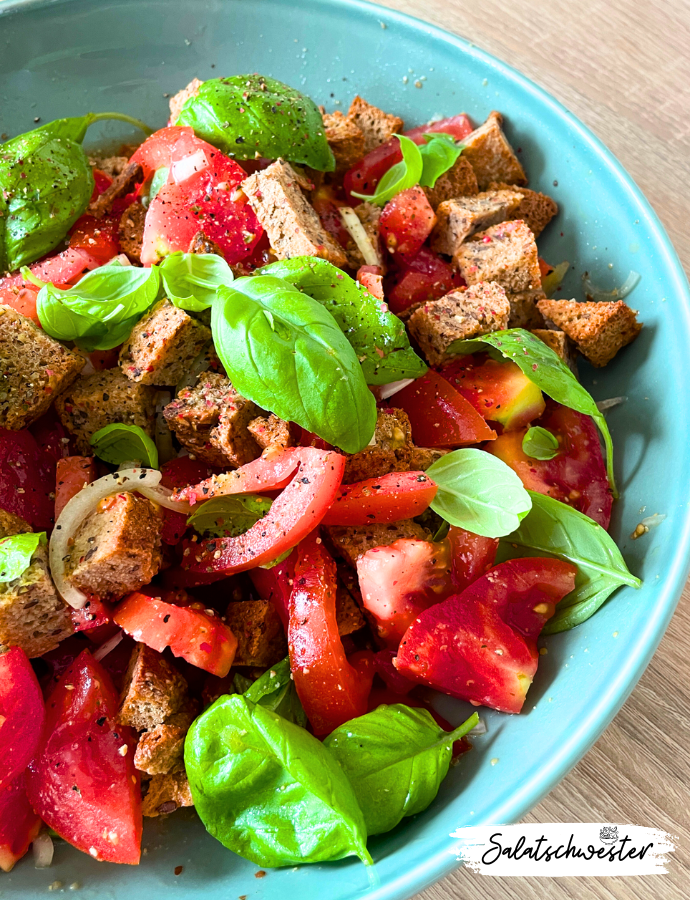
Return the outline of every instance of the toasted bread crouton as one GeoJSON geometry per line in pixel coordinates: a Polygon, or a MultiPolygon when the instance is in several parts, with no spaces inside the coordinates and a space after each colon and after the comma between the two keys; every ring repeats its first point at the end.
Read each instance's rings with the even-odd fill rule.
{"type": "MultiPolygon", "coordinates": [[[[359,219],[372,246],[379,257],[383,262],[380,247],[380,220],[382,209],[367,201],[365,201],[352,208],[359,219]]],[[[361,266],[367,264],[362,253],[354,239],[350,238],[346,247],[349,267],[356,270],[361,266]]],[[[385,273],[385,267],[381,269],[385,273]]]]}
{"type": "Polygon", "coordinates": [[[142,643],[137,643],[132,652],[121,693],[118,720],[121,724],[131,726],[137,730],[152,729],[163,723],[183,708],[188,700],[188,689],[186,680],[161,654],[142,643]]]}
{"type": "Polygon", "coordinates": [[[562,360],[572,368],[573,362],[572,344],[567,336],[563,331],[546,329],[531,329],[531,333],[537,337],[559,356],[562,360]]]}
{"type": "Polygon", "coordinates": [[[355,96],[351,104],[347,116],[350,121],[355,123],[362,130],[364,137],[364,155],[387,141],[395,134],[401,132],[404,124],[402,119],[397,116],[385,113],[377,107],[370,104],[359,96],[355,96]]]}
{"type": "Polygon", "coordinates": [[[2,362],[0,369],[0,427],[15,431],[25,428],[37,420],[50,406],[59,394],[71,385],[77,377],[85,362],[84,357],[70,351],[39,328],[30,320],[8,306],[0,305],[0,358],[2,362]]]}
{"type": "Polygon", "coordinates": [[[499,283],[508,294],[541,289],[541,276],[539,267],[537,246],[531,231],[524,222],[517,220],[498,224],[474,235],[472,239],[462,244],[455,254],[454,261],[466,283],[471,285],[481,281],[499,283]]]}
{"type": "Polygon", "coordinates": [[[446,254],[454,257],[463,242],[469,237],[477,232],[505,221],[521,202],[522,195],[513,191],[487,191],[471,196],[452,199],[442,202],[437,209],[437,223],[431,235],[431,246],[436,252],[446,254]]]}
{"type": "Polygon", "coordinates": [[[224,375],[203,372],[194,387],[180,390],[175,400],[166,406],[162,413],[170,428],[174,431],[180,443],[198,458],[212,465],[237,468],[258,457],[262,451],[248,430],[249,423],[256,419],[259,411],[255,404],[240,395],[224,375]]]}
{"type": "Polygon", "coordinates": [[[118,230],[118,237],[121,250],[126,254],[130,261],[138,265],[141,263],[141,255],[146,214],[146,210],[138,200],[126,208],[120,219],[118,230]]]}
{"type": "Polygon", "coordinates": [[[0,510],[0,539],[10,536],[33,532],[33,527],[21,517],[1,509],[0,510]]]}
{"type": "Polygon", "coordinates": [[[134,757],[135,768],[153,776],[183,770],[183,759],[184,741],[189,728],[199,712],[199,704],[194,698],[188,698],[179,711],[166,717],[165,721],[142,733],[139,738],[134,757]]]}
{"type": "Polygon", "coordinates": [[[166,299],[162,299],[152,307],[134,327],[129,337],[122,346],[119,357],[120,368],[131,381],[161,386],[176,385],[185,375],[193,362],[211,340],[211,330],[166,299]]]}
{"type": "Polygon", "coordinates": [[[596,367],[602,367],[612,360],[619,350],[634,340],[642,329],[642,324],[637,322],[635,312],[622,300],[614,302],[578,302],[574,300],[543,300],[538,303],[539,311],[551,322],[564,332],[575,344],[579,352],[584,356],[596,367]]]}
{"type": "Polygon", "coordinates": [[[300,176],[286,161],[279,159],[263,170],[258,171],[243,181],[241,187],[267,234],[272,248],[279,259],[287,259],[297,256],[314,256],[328,260],[335,266],[342,267],[348,262],[344,250],[324,228],[317,214],[300,189],[300,176]]]}
{"type": "Polygon", "coordinates": [[[374,547],[390,545],[400,538],[411,537],[423,540],[429,539],[429,533],[420,525],[411,519],[391,523],[367,525],[368,526],[326,526],[325,531],[336,552],[345,559],[348,564],[355,568],[357,558],[361,555],[374,547]]]}
{"type": "Polygon", "coordinates": [[[454,291],[439,299],[425,304],[418,308],[409,319],[408,326],[430,365],[435,366],[449,358],[448,349],[455,341],[468,339],[507,328],[510,306],[505,291],[499,284],[490,282],[477,282],[464,291],[454,291]]]}
{"type": "Polygon", "coordinates": [[[396,450],[412,447],[411,428],[408,416],[403,410],[392,408],[378,410],[373,443],[358,452],[347,456],[343,483],[351,483],[381,476],[396,470],[397,464],[396,450]]]}
{"type": "Polygon", "coordinates": [[[509,328],[537,329],[544,327],[544,319],[536,304],[547,297],[542,290],[533,290],[507,294],[510,305],[510,314],[508,324],[509,328]]]}
{"type": "Polygon", "coordinates": [[[466,146],[462,154],[470,163],[474,170],[480,190],[486,190],[492,182],[500,182],[515,185],[523,185],[527,183],[526,175],[512,148],[508,142],[502,129],[503,116],[494,110],[490,114],[485,123],[465,137],[462,142],[466,146]]]}
{"type": "Polygon", "coordinates": [[[67,391],[57,398],[55,408],[64,427],[74,438],[79,453],[86,456],[92,453],[90,438],[99,430],[108,424],[119,423],[139,426],[152,438],[155,414],[156,391],[153,387],[132,382],[118,369],[110,369],[79,378],[67,391]]]}
{"type": "Polygon", "coordinates": [[[38,657],[57,647],[60,642],[74,632],[69,608],[58,595],[49,573],[47,547],[40,544],[32,557],[29,567],[16,579],[10,582],[0,582],[0,644],[21,647],[30,659],[38,657]]]}
{"type": "Polygon", "coordinates": [[[111,212],[115,201],[125,196],[133,191],[136,185],[144,180],[143,171],[140,163],[128,163],[121,172],[115,177],[110,185],[99,196],[92,200],[88,208],[88,213],[98,219],[111,212]]]}
{"type": "Polygon", "coordinates": [[[181,112],[184,105],[189,98],[197,96],[200,88],[203,82],[194,77],[187,86],[179,91],[169,99],[170,119],[170,123],[174,125],[181,112]]]}
{"type": "Polygon", "coordinates": [[[131,492],[109,496],[101,501],[96,510],[82,522],[75,536],[66,565],[66,573],[69,580],[84,593],[117,599],[149,583],[159,569],[161,562],[161,519],[150,501],[131,492]]]}
{"type": "Polygon", "coordinates": [[[162,775],[154,775],[148,783],[148,790],[142,801],[142,814],[146,817],[155,817],[173,812],[180,807],[189,807],[194,805],[188,780],[184,771],[162,775]]]}
{"type": "Polygon", "coordinates": [[[520,192],[523,198],[520,204],[507,218],[524,220],[532,231],[536,239],[558,212],[558,204],[550,197],[542,193],[522,187],[501,182],[492,182],[489,186],[489,190],[508,190],[520,192]]]}
{"type": "Polygon", "coordinates": [[[424,471],[450,451],[445,449],[427,448],[413,446],[402,451],[397,451],[398,461],[396,471],[424,471]]]}
{"type": "Polygon", "coordinates": [[[258,417],[249,422],[247,429],[262,450],[271,447],[282,449],[296,445],[291,433],[289,423],[271,413],[268,417],[258,417]]]}
{"type": "Polygon", "coordinates": [[[337,173],[343,172],[350,168],[365,155],[365,137],[363,131],[354,120],[346,116],[341,111],[337,110],[333,113],[323,113],[323,117],[326,139],[335,157],[337,173]]]}
{"type": "Polygon", "coordinates": [[[340,637],[355,633],[365,626],[366,621],[360,607],[353,596],[345,585],[339,581],[337,585],[336,594],[336,619],[340,637]]]}
{"type": "Polygon", "coordinates": [[[273,666],[287,655],[287,642],[280,618],[272,602],[268,600],[242,600],[229,603],[225,615],[226,623],[237,639],[238,645],[233,665],[265,667],[273,666]]]}
{"type": "Polygon", "coordinates": [[[433,188],[429,187],[423,188],[431,206],[436,211],[441,203],[455,198],[471,196],[478,193],[477,179],[471,164],[465,156],[461,155],[450,169],[441,175],[437,180],[433,188]]]}
{"type": "Polygon", "coordinates": [[[118,156],[103,157],[95,156],[90,156],[88,160],[91,167],[98,169],[114,179],[121,174],[129,163],[129,156],[120,155],[118,156]]]}

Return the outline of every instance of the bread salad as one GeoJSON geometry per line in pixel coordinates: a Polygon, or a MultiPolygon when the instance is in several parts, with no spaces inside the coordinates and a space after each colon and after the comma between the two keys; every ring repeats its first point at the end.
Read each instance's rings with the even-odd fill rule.
{"type": "Polygon", "coordinates": [[[0,802],[0,867],[8,872],[32,844],[37,866],[50,865],[56,837],[100,861],[139,864],[143,821],[192,805],[209,833],[229,849],[263,868],[356,857],[371,865],[367,839],[428,808],[454,760],[485,727],[476,711],[462,723],[445,721],[432,706],[437,692],[507,714],[520,714],[539,662],[538,638],[582,624],[620,585],[639,586],[607,531],[616,494],[612,442],[602,409],[578,381],[575,354],[604,367],[642,328],[619,292],[555,300],[567,263],[553,268],[539,256],[537,240],[559,210],[551,198],[533,189],[495,111],[480,125],[461,113],[416,127],[356,96],[347,114],[326,112],[303,94],[269,77],[246,75],[193,82],[170,100],[170,124],[155,132],[125,114],[92,114],[49,122],[0,144],[0,802]],[[127,120],[149,136],[117,157],[89,158],[81,145],[90,124],[106,117],[127,120]]]}

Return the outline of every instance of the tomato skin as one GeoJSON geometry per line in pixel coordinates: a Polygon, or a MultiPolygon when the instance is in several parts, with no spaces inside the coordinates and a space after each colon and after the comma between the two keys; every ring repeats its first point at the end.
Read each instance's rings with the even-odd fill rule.
{"type": "Polygon", "coordinates": [[[495,567],[471,585],[461,594],[456,594],[424,611],[412,622],[401,641],[395,663],[397,669],[406,677],[458,698],[506,712],[520,713],[528,689],[536,672],[539,658],[536,640],[544,625],[554,613],[556,604],[573,589],[577,568],[558,559],[524,558],[505,562],[495,567]]]}
{"type": "Polygon", "coordinates": [[[53,406],[28,428],[40,448],[57,462],[69,455],[69,440],[64,428],[58,417],[53,406]]]}
{"type": "MultiPolygon", "coordinates": [[[[395,650],[391,649],[383,649],[375,653],[373,663],[374,671],[383,681],[388,689],[397,695],[403,696],[409,693],[409,691],[416,687],[416,683],[404,677],[394,666],[393,661],[395,654],[395,650]]],[[[372,696],[376,692],[372,690],[372,696]]],[[[395,700],[386,702],[398,702],[395,700]]]]}
{"type": "Polygon", "coordinates": [[[490,538],[478,535],[455,526],[451,526],[447,537],[451,546],[451,579],[454,589],[453,593],[462,593],[469,585],[488,572],[494,563],[499,543],[499,538],[490,538]]]}
{"type": "Polygon", "coordinates": [[[496,439],[496,434],[470,404],[455,389],[448,381],[439,374],[431,370],[395,394],[395,405],[406,412],[410,420],[413,438],[417,445],[429,447],[455,447],[496,439]]]}
{"type": "Polygon", "coordinates": [[[291,669],[297,692],[316,736],[324,736],[345,722],[366,712],[373,676],[373,668],[368,665],[368,671],[359,670],[348,661],[338,631],[335,602],[337,581],[335,562],[326,550],[315,531],[299,544],[292,592],[290,597],[288,639],[291,669]]]}
{"type": "Polygon", "coordinates": [[[311,204],[319,216],[324,227],[335,239],[341,246],[346,247],[350,239],[350,234],[344,226],[339,211],[342,202],[338,200],[332,186],[323,184],[311,194],[311,204]]]}
{"type": "Polygon", "coordinates": [[[487,449],[510,466],[518,475],[527,489],[548,495],[579,510],[607,530],[610,523],[613,500],[608,481],[598,433],[592,418],[548,400],[546,412],[537,423],[558,437],[560,453],[551,460],[537,460],[527,456],[522,449],[522,441],[527,429],[503,434],[487,449]]]}
{"type": "Polygon", "coordinates": [[[27,797],[23,771],[11,782],[0,788],[0,870],[10,872],[16,862],[26,854],[30,845],[41,829],[42,821],[32,808],[27,797]]]}
{"type": "Polygon", "coordinates": [[[54,502],[51,496],[55,488],[56,460],[42,449],[28,430],[16,431],[0,430],[0,508],[29,521],[35,531],[51,531],[53,524],[54,502]]]}
{"type": "Polygon", "coordinates": [[[88,484],[96,480],[97,476],[96,464],[94,457],[72,456],[57,460],[56,473],[55,504],[55,516],[56,520],[68,502],[88,484]]]}
{"type": "Polygon", "coordinates": [[[331,507],[321,521],[326,525],[358,526],[382,522],[393,522],[419,515],[428,507],[436,495],[437,487],[434,481],[420,471],[390,473],[378,478],[373,478],[342,486],[331,507]]]}
{"type": "Polygon", "coordinates": [[[400,260],[401,265],[396,265],[396,270],[385,279],[384,286],[387,302],[391,311],[397,314],[401,314],[414,305],[438,299],[457,287],[464,286],[464,280],[449,264],[427,247],[422,247],[414,257],[405,261],[400,260]]]}
{"type": "Polygon", "coordinates": [[[36,751],[41,735],[45,718],[45,709],[41,689],[30,662],[23,650],[18,647],[12,647],[0,656],[0,789],[4,789],[24,770],[36,751]]]}
{"type": "Polygon", "coordinates": [[[206,613],[203,604],[193,603],[187,607],[178,606],[135,591],[122,600],[115,611],[114,622],[135,639],[161,653],[168,645],[173,655],[181,657],[192,665],[223,678],[229,672],[237,649],[237,641],[231,630],[217,617],[206,613]]]}
{"type": "Polygon", "coordinates": [[[47,703],[46,727],[36,755],[27,772],[27,793],[32,806],[46,823],[72,845],[98,859],[129,864],[139,864],[142,824],[139,775],[133,761],[136,740],[130,728],[117,724],[118,697],[110,676],[86,649],[75,660],[52,692],[47,703]]]}
{"type": "MultiPolygon", "coordinates": [[[[264,490],[275,487],[277,482],[292,465],[294,474],[291,481],[274,501],[268,514],[241,536],[209,539],[197,543],[186,542],[182,566],[196,572],[212,572],[230,574],[247,570],[272,560],[297,544],[318,525],[335,498],[344,473],[345,457],[333,451],[322,451],[315,448],[294,448],[275,455],[273,459],[263,457],[238,469],[238,474],[252,466],[253,477],[247,481],[260,481],[264,490]]],[[[239,482],[245,482],[240,473],[239,482]]]]}
{"type": "Polygon", "coordinates": [[[103,371],[115,368],[118,364],[120,346],[107,350],[92,351],[87,354],[90,361],[96,371],[103,371]]]}
{"type": "Polygon", "coordinates": [[[436,215],[421,187],[414,186],[399,193],[386,203],[380,216],[380,227],[381,239],[388,252],[405,261],[413,259],[429,236],[436,223],[436,215]]]}
{"type": "Polygon", "coordinates": [[[70,231],[69,248],[83,249],[102,264],[106,263],[120,252],[118,237],[119,216],[108,215],[98,219],[88,214],[84,214],[79,218],[70,231]]]}
{"type": "Polygon", "coordinates": [[[168,126],[153,133],[139,146],[130,159],[130,163],[137,163],[142,166],[145,181],[158,169],[165,166],[170,167],[174,148],[180,140],[184,139],[188,141],[195,138],[193,128],[186,126],[168,126]]]}
{"type": "Polygon", "coordinates": [[[112,624],[112,607],[95,595],[91,595],[82,609],[73,609],[70,613],[75,632],[86,631],[88,638],[98,644],[113,636],[119,629],[112,624]]]}
{"type": "Polygon", "coordinates": [[[248,574],[256,591],[261,599],[272,602],[279,616],[287,635],[289,619],[289,602],[297,559],[297,550],[294,550],[287,558],[280,563],[268,569],[263,569],[259,567],[250,570],[248,574]]]}
{"type": "Polygon", "coordinates": [[[403,133],[417,144],[421,144],[425,142],[424,135],[428,133],[445,133],[450,135],[457,141],[461,141],[471,133],[474,129],[469,117],[465,113],[461,113],[454,116],[435,121],[424,125],[418,126],[403,133]]]}
{"type": "Polygon", "coordinates": [[[3,288],[0,284],[0,303],[9,307],[32,321],[40,327],[41,325],[37,310],[37,305],[38,289],[33,289],[29,287],[9,287],[3,288]]]}
{"type": "MultiPolygon", "coordinates": [[[[32,264],[29,268],[33,275],[43,282],[50,282],[57,286],[71,285],[77,282],[81,276],[88,271],[98,267],[100,263],[89,253],[81,249],[71,248],[32,264]]],[[[36,286],[29,282],[25,282],[21,272],[0,279],[0,293],[8,289],[25,287],[32,288],[36,286]]]]}

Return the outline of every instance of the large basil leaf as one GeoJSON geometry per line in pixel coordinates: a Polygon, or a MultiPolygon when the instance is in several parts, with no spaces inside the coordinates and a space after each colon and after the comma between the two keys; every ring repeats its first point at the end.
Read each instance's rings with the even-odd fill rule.
{"type": "Polygon", "coordinates": [[[335,860],[355,854],[368,864],[373,863],[367,850],[365,824],[352,787],[340,766],[321,742],[304,729],[259,704],[255,704],[240,695],[222,696],[192,724],[185,742],[184,762],[196,809],[207,830],[226,847],[259,866],[269,867],[335,860]]]}
{"type": "Polygon", "coordinates": [[[85,116],[56,120],[13,138],[0,145],[0,193],[6,210],[0,236],[0,271],[13,270],[36,260],[54,248],[65,236],[72,225],[88,206],[94,187],[92,171],[81,145],[89,125],[103,119],[121,119],[150,132],[146,126],[131,117],[115,113],[90,113],[85,116]]]}
{"type": "Polygon", "coordinates": [[[164,295],[176,306],[190,312],[199,312],[210,308],[216,295],[217,288],[222,285],[230,285],[234,279],[233,273],[226,261],[216,254],[194,254],[177,251],[164,258],[159,267],[164,295]]]}
{"type": "Polygon", "coordinates": [[[557,605],[555,614],[546,624],[542,633],[554,633],[568,630],[585,621],[594,614],[614,590],[623,584],[639,588],[642,582],[630,573],[619,549],[608,533],[597,523],[580,512],[548,496],[530,491],[532,509],[516,530],[501,541],[496,562],[517,557],[554,556],[572,563],[578,567],[574,590],[557,605]]]}
{"type": "Polygon", "coordinates": [[[426,363],[411,349],[405,327],[399,318],[390,312],[386,305],[372,295],[362,286],[328,261],[312,257],[297,257],[273,263],[260,270],[262,274],[280,277],[323,305],[333,316],[360,360],[367,384],[376,385],[385,384],[406,378],[417,378],[427,370],[426,363]]]}
{"type": "Polygon", "coordinates": [[[282,418],[294,422],[348,453],[355,453],[367,445],[373,435],[376,421],[376,406],[373,394],[369,391],[356,355],[332,316],[322,305],[282,279],[266,275],[238,278],[231,287],[221,285],[212,308],[211,326],[215,348],[232,383],[241,394],[282,418]]]}
{"type": "Polygon", "coordinates": [[[611,436],[605,419],[591,396],[577,380],[572,372],[553,350],[531,333],[523,329],[516,328],[484,335],[476,339],[455,342],[449,348],[449,353],[466,354],[481,351],[485,343],[496,349],[505,357],[514,361],[526,376],[544,392],[558,403],[592,417],[602,433],[606,448],[608,480],[613,494],[617,498],[613,468],[613,448],[611,436]]]}
{"type": "Polygon", "coordinates": [[[39,533],[27,533],[10,536],[0,540],[0,583],[10,582],[20,577],[25,570],[30,566],[32,557],[40,544],[46,545],[47,541],[45,532],[39,533]]]}
{"type": "Polygon", "coordinates": [[[295,684],[291,676],[289,658],[285,658],[268,670],[253,683],[244,693],[245,698],[253,703],[257,703],[300,726],[306,729],[308,722],[307,717],[297,694],[295,684]]]}
{"type": "Polygon", "coordinates": [[[114,465],[120,465],[129,461],[136,461],[146,466],[154,469],[158,469],[158,451],[155,444],[152,440],[140,426],[117,423],[104,426],[91,436],[90,443],[96,456],[105,461],[114,465]]]}
{"type": "Polygon", "coordinates": [[[324,744],[340,764],[352,785],[364,817],[368,835],[388,832],[405,817],[424,811],[437,795],[441,782],[447,775],[452,755],[452,743],[464,736],[477,724],[480,717],[475,713],[453,732],[444,732],[427,710],[400,704],[382,706],[337,728],[324,740],[324,744]]]}
{"type": "Polygon", "coordinates": [[[394,135],[399,141],[403,159],[391,167],[381,178],[376,187],[373,195],[368,195],[352,192],[352,196],[365,200],[382,207],[397,194],[419,183],[423,170],[423,162],[420,148],[409,138],[402,135],[394,135]]]}
{"type": "Polygon", "coordinates": [[[480,535],[493,538],[508,534],[516,528],[531,508],[530,497],[516,473],[501,460],[479,449],[467,448],[453,451],[440,458],[427,469],[426,474],[436,482],[438,491],[430,507],[449,523],[480,535]]]}
{"type": "Polygon", "coordinates": [[[208,80],[202,84],[197,95],[188,99],[174,124],[192,127],[196,135],[217,147],[227,155],[238,160],[253,159],[257,156],[273,159],[281,157],[289,161],[307,165],[319,171],[334,171],[335,160],[326,140],[322,116],[318,108],[308,96],[272,78],[253,74],[208,80]]]}
{"type": "Polygon", "coordinates": [[[249,494],[241,495],[237,494],[215,497],[201,504],[187,520],[187,525],[192,527],[200,534],[207,537],[237,536],[244,533],[268,513],[273,502],[265,496],[249,494]]]}
{"type": "Polygon", "coordinates": [[[438,178],[451,168],[455,163],[464,149],[464,145],[456,142],[452,135],[440,132],[423,135],[427,139],[427,143],[420,145],[419,149],[422,157],[423,167],[419,182],[422,186],[434,187],[438,178]]]}

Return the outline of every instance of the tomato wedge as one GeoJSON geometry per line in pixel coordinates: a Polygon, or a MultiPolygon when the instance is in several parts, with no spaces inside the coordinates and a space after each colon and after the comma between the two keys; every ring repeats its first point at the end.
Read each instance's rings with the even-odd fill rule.
{"type": "Polygon", "coordinates": [[[456,447],[496,439],[496,434],[470,404],[447,380],[437,373],[431,370],[395,394],[395,405],[406,412],[410,420],[413,438],[417,445],[428,447],[456,447]]]}
{"type": "Polygon", "coordinates": [[[54,457],[45,451],[28,430],[14,431],[0,429],[0,508],[22,518],[31,524],[35,531],[51,531],[54,519],[54,499],[56,462],[54,457]]]}
{"type": "Polygon", "coordinates": [[[36,751],[42,732],[45,716],[45,709],[41,689],[30,662],[23,650],[18,647],[12,647],[6,652],[0,654],[0,789],[7,787],[26,767],[36,751]]]}
{"type": "Polygon", "coordinates": [[[577,570],[575,566],[559,560],[547,558],[524,558],[505,562],[495,567],[460,594],[456,594],[422,612],[410,625],[401,641],[395,664],[400,673],[406,677],[458,698],[506,712],[519,713],[537,669],[539,657],[536,640],[546,622],[554,613],[556,604],[573,589],[577,570]]]}
{"type": "Polygon", "coordinates": [[[94,457],[72,456],[57,460],[55,499],[55,516],[56,520],[68,502],[88,484],[96,480],[97,474],[95,461],[94,457]]]}
{"type": "Polygon", "coordinates": [[[348,661],[339,635],[336,614],[336,564],[313,531],[299,546],[293,588],[290,598],[288,641],[291,669],[297,692],[316,736],[325,735],[348,720],[364,714],[367,710],[367,701],[373,678],[373,666],[358,668],[348,661]]]}
{"type": "Polygon", "coordinates": [[[261,599],[272,602],[281,619],[283,625],[287,634],[289,618],[289,601],[294,579],[294,572],[297,559],[297,550],[294,550],[288,557],[281,562],[269,568],[262,568],[258,567],[250,570],[248,574],[256,591],[261,599]]]}
{"type": "MultiPolygon", "coordinates": [[[[273,560],[296,545],[319,524],[335,498],[344,473],[345,457],[334,451],[324,451],[313,448],[294,448],[288,458],[298,463],[291,481],[274,501],[268,514],[240,536],[209,539],[197,543],[185,542],[183,566],[195,572],[231,574],[248,570],[273,560]]],[[[290,451],[282,451],[272,462],[267,458],[262,458],[265,473],[264,488],[276,481],[277,473],[285,476],[284,454],[290,451]]],[[[241,468],[247,469],[259,460],[241,468]]],[[[254,468],[254,481],[258,477],[254,468]]]]}
{"type": "Polygon", "coordinates": [[[415,186],[398,193],[385,205],[380,217],[380,234],[384,245],[390,253],[405,261],[413,259],[431,233],[437,221],[435,213],[421,187],[415,186]]]}
{"type": "Polygon", "coordinates": [[[413,258],[405,260],[394,258],[395,270],[385,279],[384,286],[386,299],[391,311],[399,315],[417,304],[439,299],[454,289],[465,285],[463,277],[438,255],[424,245],[413,258]]]}
{"type": "Polygon", "coordinates": [[[168,126],[153,133],[139,146],[130,159],[130,163],[137,163],[142,166],[145,180],[157,170],[162,167],[170,167],[172,159],[172,153],[178,143],[183,140],[189,145],[196,139],[192,128],[185,126],[168,126]]]}
{"type": "Polygon", "coordinates": [[[237,641],[231,630],[216,616],[206,612],[204,604],[194,603],[188,606],[175,605],[139,592],[134,592],[126,597],[118,606],[114,616],[114,622],[135,639],[161,653],[168,646],[174,655],[183,658],[192,665],[221,677],[229,673],[237,648],[237,641]]]}
{"type": "MultiPolygon", "coordinates": [[[[161,485],[169,489],[179,490],[195,484],[209,477],[218,470],[199,460],[187,456],[173,459],[164,464],[161,468],[161,485]]],[[[166,544],[173,546],[179,542],[187,530],[187,515],[163,507],[162,512],[163,522],[161,532],[161,540],[166,544]]]]}
{"type": "Polygon", "coordinates": [[[343,486],[322,521],[326,525],[359,526],[376,523],[397,521],[414,517],[421,514],[430,504],[436,495],[437,489],[436,483],[422,471],[393,472],[378,478],[373,478],[343,486]]]}
{"type": "Polygon", "coordinates": [[[41,829],[42,822],[31,806],[27,797],[24,774],[21,773],[11,782],[0,789],[0,870],[10,872],[16,862],[25,855],[30,845],[41,829]]]}
{"type": "Polygon", "coordinates": [[[139,777],[133,761],[136,740],[130,728],[117,724],[118,697],[110,677],[103,667],[85,649],[66,671],[48,698],[46,724],[37,753],[27,772],[27,791],[30,803],[43,820],[64,839],[96,859],[128,864],[139,864],[142,827],[141,799],[139,777]]]}
{"type": "Polygon", "coordinates": [[[199,502],[203,502],[215,496],[243,493],[256,493],[286,488],[299,464],[299,448],[287,448],[276,455],[275,451],[265,450],[262,456],[235,470],[210,477],[199,483],[182,488],[175,488],[172,498],[186,501],[193,505],[199,502]]]}

